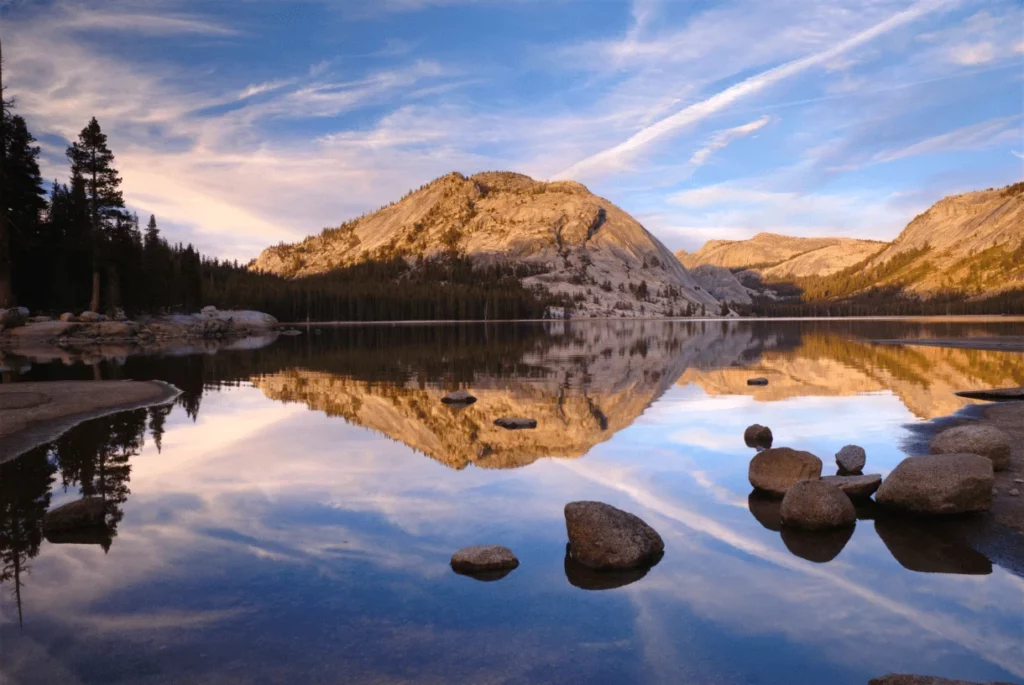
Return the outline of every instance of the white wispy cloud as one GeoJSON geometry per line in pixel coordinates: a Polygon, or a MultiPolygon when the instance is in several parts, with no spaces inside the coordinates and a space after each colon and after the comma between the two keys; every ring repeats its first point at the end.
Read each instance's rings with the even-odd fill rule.
{"type": "Polygon", "coordinates": [[[822,51],[796,59],[748,78],[708,98],[694,104],[639,131],[625,141],[577,162],[558,176],[569,178],[596,172],[620,169],[627,159],[661,138],[713,115],[739,101],[760,92],[774,84],[831,61],[847,52],[927,14],[941,9],[949,4],[948,0],[923,0],[875,25],[822,51]]]}
{"type": "Polygon", "coordinates": [[[927,138],[910,145],[877,153],[871,160],[876,163],[890,162],[914,156],[944,152],[982,149],[1010,142],[1019,141],[1024,133],[1020,126],[1021,116],[1002,117],[966,126],[938,135],[927,138]]]}
{"type": "Polygon", "coordinates": [[[697,150],[691,157],[690,162],[698,166],[704,164],[713,154],[729,145],[733,141],[751,134],[767,125],[772,120],[770,116],[766,115],[758,119],[742,125],[718,131],[713,134],[703,147],[697,150]]]}
{"type": "Polygon", "coordinates": [[[989,42],[983,42],[972,44],[962,44],[954,46],[951,50],[949,56],[950,61],[956,64],[971,66],[983,64],[990,62],[995,58],[996,54],[995,47],[989,42]]]}

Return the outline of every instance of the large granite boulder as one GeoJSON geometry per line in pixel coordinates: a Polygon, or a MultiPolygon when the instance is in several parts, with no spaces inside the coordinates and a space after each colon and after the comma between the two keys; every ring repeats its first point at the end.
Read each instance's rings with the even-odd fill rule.
{"type": "Polygon", "coordinates": [[[746,429],[744,433],[744,438],[745,444],[749,447],[761,447],[766,448],[771,447],[773,440],[773,435],[771,429],[765,426],[758,424],[753,424],[746,429]]]}
{"type": "Polygon", "coordinates": [[[105,526],[106,506],[102,498],[86,497],[56,508],[47,512],[44,517],[43,524],[44,533],[105,526]]]}
{"type": "Polygon", "coordinates": [[[652,565],[661,559],[664,549],[664,542],[657,532],[637,516],[604,503],[592,501],[578,501],[567,504],[564,511],[571,557],[587,567],[598,569],[626,569],[652,565]]]}
{"type": "Polygon", "coordinates": [[[77,317],[73,313],[69,312],[64,312],[59,316],[59,321],[64,322],[73,322],[77,321],[77,317]]]}
{"type": "Polygon", "coordinates": [[[847,475],[823,476],[821,480],[836,487],[846,494],[849,498],[869,498],[880,487],[883,477],[879,474],[867,474],[865,475],[847,475]]]}
{"type": "Polygon", "coordinates": [[[862,447],[855,445],[846,445],[836,453],[835,458],[837,465],[841,471],[846,474],[860,474],[865,466],[866,460],[866,452],[862,447]]]}
{"type": "Polygon", "coordinates": [[[100,321],[104,318],[101,315],[95,312],[86,310],[82,312],[78,317],[78,321],[86,323],[95,323],[100,321]]]}
{"type": "Polygon", "coordinates": [[[23,307],[16,307],[7,309],[0,309],[0,326],[7,327],[12,327],[24,323],[28,318],[30,313],[28,309],[23,307]]]}
{"type": "Polygon", "coordinates": [[[793,527],[805,530],[822,530],[854,525],[856,521],[856,513],[850,498],[835,486],[822,480],[801,480],[792,485],[787,491],[783,499],[780,512],[783,527],[793,527]]]}
{"type": "Polygon", "coordinates": [[[498,545],[487,545],[485,546],[473,546],[462,548],[453,554],[450,561],[450,565],[455,572],[465,575],[484,576],[489,580],[496,580],[519,566],[519,560],[509,548],[498,545]]]}
{"type": "Polygon", "coordinates": [[[943,431],[931,441],[929,451],[933,454],[954,454],[959,453],[976,454],[989,458],[996,472],[1009,468],[1011,457],[1011,445],[1009,435],[994,426],[982,425],[962,425],[943,431]]]}
{"type": "Polygon", "coordinates": [[[764,450],[756,455],[749,464],[748,477],[751,485],[762,491],[782,495],[794,484],[801,480],[817,480],[821,477],[822,463],[819,458],[809,452],[784,447],[764,450]]]}
{"type": "Polygon", "coordinates": [[[922,514],[952,514],[987,510],[991,506],[994,475],[991,459],[974,454],[935,454],[910,457],[902,461],[883,481],[876,494],[876,501],[881,505],[922,514]]]}

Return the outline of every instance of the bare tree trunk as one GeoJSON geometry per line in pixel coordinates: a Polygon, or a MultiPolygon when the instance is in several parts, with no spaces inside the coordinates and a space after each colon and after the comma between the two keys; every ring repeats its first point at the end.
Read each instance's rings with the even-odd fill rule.
{"type": "Polygon", "coordinates": [[[121,297],[119,276],[116,266],[110,264],[107,268],[107,309],[111,311],[121,306],[121,297]]]}
{"type": "Polygon", "coordinates": [[[98,313],[100,304],[100,272],[97,265],[94,264],[92,278],[92,291],[90,303],[90,310],[98,313]]]}

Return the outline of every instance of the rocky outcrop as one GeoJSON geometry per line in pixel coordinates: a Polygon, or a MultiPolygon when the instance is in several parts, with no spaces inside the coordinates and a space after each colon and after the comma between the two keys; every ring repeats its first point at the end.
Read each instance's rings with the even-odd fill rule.
{"type": "Polygon", "coordinates": [[[876,494],[876,501],[885,506],[921,514],[948,514],[984,511],[990,507],[992,500],[993,474],[992,462],[987,458],[971,454],[939,454],[910,457],[902,461],[883,481],[876,494]]]}
{"type": "Polygon", "coordinates": [[[961,453],[976,454],[990,459],[994,470],[1001,471],[1009,468],[1011,459],[1011,446],[1009,436],[998,428],[986,425],[963,425],[944,430],[931,441],[929,449],[932,454],[952,454],[961,453]]]}
{"type": "Polygon", "coordinates": [[[854,525],[856,521],[856,513],[850,498],[834,485],[824,480],[802,480],[793,484],[786,492],[781,505],[781,520],[783,525],[806,530],[822,530],[854,525]]]}
{"type": "Polygon", "coordinates": [[[851,498],[868,498],[877,491],[881,484],[882,478],[881,474],[868,474],[866,475],[847,475],[823,476],[821,480],[837,488],[851,498]]]}
{"type": "Polygon", "coordinates": [[[43,529],[44,533],[58,532],[86,528],[105,526],[106,506],[102,499],[95,497],[86,497],[48,511],[45,515],[43,522],[43,529]]]}
{"type": "Polygon", "coordinates": [[[769,233],[760,233],[747,240],[734,241],[726,240],[710,240],[694,253],[676,252],[677,257],[688,268],[693,269],[701,265],[711,265],[728,269],[749,269],[765,275],[771,274],[773,280],[784,280],[803,276],[828,275],[859,262],[884,248],[885,244],[880,242],[842,238],[810,238],[792,237],[769,233]]]}
{"type": "Polygon", "coordinates": [[[664,542],[658,533],[637,516],[600,502],[580,501],[565,505],[565,517],[571,557],[585,566],[595,569],[629,569],[651,565],[659,560],[664,551],[664,542]]]}
{"type": "Polygon", "coordinates": [[[781,496],[799,480],[819,480],[823,463],[817,456],[805,451],[800,451],[785,447],[764,450],[756,455],[749,464],[748,477],[751,485],[761,491],[781,496]]]}
{"type": "Polygon", "coordinates": [[[757,293],[749,289],[740,282],[728,268],[705,264],[690,269],[690,274],[701,288],[719,300],[731,303],[748,304],[752,303],[752,295],[757,293]]]}
{"type": "Polygon", "coordinates": [[[574,315],[627,317],[681,314],[688,309],[717,314],[721,306],[716,298],[701,288],[668,249],[631,216],[607,200],[593,195],[582,184],[566,181],[546,183],[515,173],[489,172],[467,177],[456,172],[443,176],[389,206],[297,243],[266,248],[252,265],[254,270],[290,277],[307,276],[374,259],[434,257],[454,248],[479,264],[503,263],[520,265],[532,273],[521,280],[526,287],[538,286],[552,293],[577,299],[574,315]]]}
{"type": "Polygon", "coordinates": [[[502,577],[519,566],[519,560],[508,547],[497,545],[487,545],[485,546],[472,546],[460,549],[452,555],[450,562],[452,569],[457,573],[467,575],[475,575],[500,573],[502,577]]]}
{"type": "Polygon", "coordinates": [[[837,452],[835,456],[836,463],[841,472],[848,474],[860,474],[866,463],[866,452],[862,447],[855,445],[846,445],[837,452]]]}

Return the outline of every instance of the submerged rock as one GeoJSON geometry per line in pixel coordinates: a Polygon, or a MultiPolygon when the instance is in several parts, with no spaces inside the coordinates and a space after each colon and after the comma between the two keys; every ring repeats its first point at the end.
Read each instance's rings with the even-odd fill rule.
{"type": "Polygon", "coordinates": [[[1011,459],[1011,447],[1009,435],[994,426],[982,425],[964,425],[948,429],[937,435],[930,443],[930,453],[935,454],[976,454],[991,459],[994,471],[1000,471],[1009,468],[1011,459]]]}
{"type": "Polygon", "coordinates": [[[771,447],[773,440],[773,436],[772,431],[768,427],[757,424],[753,424],[746,429],[744,433],[744,438],[745,444],[749,447],[771,447]]]}
{"type": "Polygon", "coordinates": [[[519,566],[519,560],[509,548],[498,545],[487,545],[485,546],[473,546],[462,548],[453,554],[450,561],[450,565],[455,572],[463,575],[480,576],[485,580],[496,580],[506,575],[519,566]]]}
{"type": "Polygon", "coordinates": [[[441,399],[441,402],[447,404],[471,404],[477,401],[477,398],[467,392],[459,390],[460,391],[455,391],[448,394],[441,399]]]}
{"type": "Polygon", "coordinates": [[[868,498],[877,491],[881,484],[882,480],[881,474],[868,474],[864,475],[847,475],[825,476],[821,478],[822,481],[834,486],[851,498],[868,498]]]}
{"type": "Polygon", "coordinates": [[[747,380],[747,386],[766,386],[769,382],[767,378],[761,377],[755,377],[747,380]]]}
{"type": "Polygon", "coordinates": [[[47,512],[44,517],[43,524],[44,533],[58,532],[79,529],[105,526],[106,506],[102,499],[93,497],[86,497],[61,506],[47,512]]]}
{"type": "Polygon", "coordinates": [[[856,521],[856,513],[850,498],[838,488],[824,480],[802,480],[791,486],[783,498],[780,511],[783,527],[793,527],[806,530],[820,530],[853,525],[856,521]]]}
{"type": "Polygon", "coordinates": [[[900,463],[883,481],[876,494],[876,501],[886,506],[923,514],[947,514],[985,511],[991,506],[994,477],[992,463],[988,458],[972,454],[935,454],[907,458],[900,463]]]}
{"type": "Polygon", "coordinates": [[[578,501],[567,504],[564,511],[571,555],[577,562],[594,569],[626,569],[652,565],[661,559],[664,549],[664,542],[658,533],[639,517],[604,503],[591,501],[578,501]]]}
{"type": "Polygon", "coordinates": [[[846,445],[836,453],[835,458],[838,468],[847,474],[860,474],[866,463],[866,452],[862,447],[855,445],[846,445]]]}
{"type": "Polygon", "coordinates": [[[751,485],[759,490],[783,496],[791,486],[801,480],[819,480],[823,463],[819,458],[808,452],[782,447],[765,450],[754,456],[749,465],[748,476],[751,485]]]}
{"type": "Polygon", "coordinates": [[[494,421],[494,425],[511,430],[526,429],[536,428],[538,422],[534,419],[509,417],[502,417],[494,421]]]}
{"type": "Polygon", "coordinates": [[[838,556],[852,537],[856,525],[850,525],[837,528],[821,530],[807,530],[791,527],[783,527],[781,531],[781,538],[788,551],[796,556],[815,563],[828,563],[838,556]]]}

